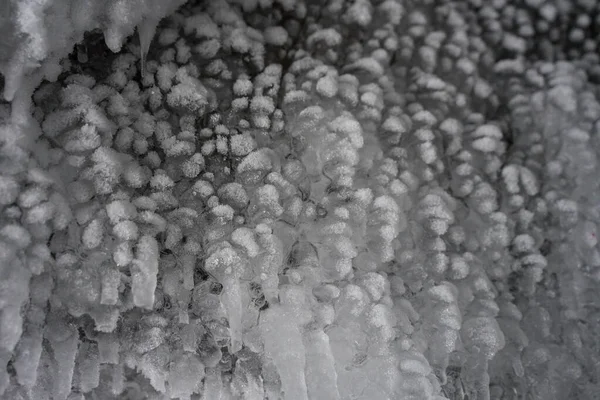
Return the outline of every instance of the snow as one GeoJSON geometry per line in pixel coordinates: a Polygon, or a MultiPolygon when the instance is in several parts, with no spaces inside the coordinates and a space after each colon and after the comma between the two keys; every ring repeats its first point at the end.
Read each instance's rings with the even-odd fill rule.
{"type": "Polygon", "coordinates": [[[135,218],[136,214],[136,210],[135,206],[128,201],[124,200],[117,200],[108,204],[106,207],[107,214],[112,224],[115,224],[123,220],[127,219],[131,219],[135,218]]]}
{"type": "Polygon", "coordinates": [[[221,201],[228,204],[232,207],[236,209],[241,209],[247,205],[249,201],[249,198],[247,192],[241,184],[234,182],[223,185],[219,188],[217,192],[219,197],[221,201]]]}
{"type": "Polygon", "coordinates": [[[251,112],[256,113],[260,113],[271,114],[274,112],[275,108],[273,101],[270,97],[264,96],[256,96],[252,98],[250,104],[250,108],[251,112]]]}
{"type": "Polygon", "coordinates": [[[411,359],[409,358],[402,359],[400,362],[400,370],[406,373],[419,375],[423,376],[427,376],[431,372],[431,368],[428,364],[426,360],[415,357],[411,359]]]}
{"type": "Polygon", "coordinates": [[[473,141],[472,145],[474,149],[485,153],[490,153],[496,151],[497,145],[497,141],[494,139],[490,137],[483,137],[473,141]]]}
{"type": "Polygon", "coordinates": [[[273,26],[275,27],[270,27],[265,30],[264,35],[266,43],[275,46],[280,46],[284,45],[287,41],[289,36],[287,31],[283,27],[277,26],[273,26]]]}
{"type": "Polygon", "coordinates": [[[43,224],[53,218],[56,210],[56,205],[50,201],[46,201],[39,204],[29,209],[25,214],[25,222],[29,224],[36,224],[38,223],[43,224]]]}
{"type": "Polygon", "coordinates": [[[339,45],[342,41],[342,38],[339,32],[332,28],[325,28],[317,31],[311,34],[307,39],[307,45],[311,47],[322,43],[327,47],[331,47],[339,45]]]}
{"type": "Polygon", "coordinates": [[[26,248],[31,242],[31,235],[26,229],[19,225],[15,224],[5,225],[0,231],[0,235],[4,239],[17,247],[17,248],[22,249],[26,248]]]}
{"type": "Polygon", "coordinates": [[[268,150],[263,148],[252,152],[245,157],[240,163],[237,168],[237,173],[241,173],[253,171],[258,170],[268,170],[272,168],[272,163],[270,155],[268,150]]]}
{"type": "Polygon", "coordinates": [[[502,139],[503,136],[501,130],[496,125],[486,124],[478,127],[473,133],[473,137],[480,138],[488,138],[498,140],[502,139]]]}
{"type": "Polygon", "coordinates": [[[136,240],[138,237],[138,233],[139,231],[136,223],[132,221],[122,221],[118,223],[113,227],[113,232],[115,236],[123,240],[136,240]]]}
{"type": "Polygon", "coordinates": [[[256,257],[259,253],[260,249],[254,238],[253,232],[248,228],[241,227],[235,230],[232,234],[232,241],[245,249],[249,257],[252,258],[256,257]]]}
{"type": "Polygon", "coordinates": [[[576,111],[577,107],[576,95],[574,91],[570,86],[563,85],[559,85],[549,90],[548,95],[550,101],[558,108],[562,111],[572,113],[576,111]]]}
{"type": "Polygon", "coordinates": [[[365,72],[371,75],[372,77],[377,78],[381,76],[384,72],[383,68],[380,63],[371,57],[367,58],[362,58],[347,66],[345,69],[352,71],[356,71],[356,70],[365,72]]]}
{"type": "Polygon", "coordinates": [[[208,93],[206,89],[199,84],[185,83],[180,83],[172,87],[167,96],[167,102],[172,107],[181,107],[192,112],[198,112],[203,115],[205,109],[208,105],[207,97],[208,93]]]}
{"type": "Polygon", "coordinates": [[[19,186],[17,182],[11,177],[3,175],[0,175],[0,204],[7,205],[12,203],[16,200],[19,195],[19,186]]]}
{"type": "Polygon", "coordinates": [[[316,87],[316,91],[322,96],[327,98],[331,98],[336,96],[338,91],[338,85],[335,77],[331,75],[327,75],[321,78],[317,82],[316,87]]]}
{"type": "Polygon", "coordinates": [[[246,77],[242,77],[237,79],[233,86],[233,93],[237,96],[248,96],[252,94],[253,86],[252,82],[246,77]]]}
{"type": "Polygon", "coordinates": [[[502,171],[502,176],[505,184],[509,193],[519,193],[519,170],[516,166],[512,165],[507,165],[509,166],[504,167],[502,171]]]}
{"type": "Polygon", "coordinates": [[[128,265],[134,258],[132,249],[131,245],[127,242],[121,242],[114,250],[113,255],[113,259],[118,267],[122,267],[128,265]]]}
{"type": "Polygon", "coordinates": [[[19,196],[17,201],[18,205],[22,208],[30,208],[44,201],[48,200],[48,196],[46,191],[42,188],[38,186],[33,186],[21,192],[19,196]]]}
{"type": "Polygon", "coordinates": [[[504,335],[495,319],[484,317],[477,317],[475,318],[467,319],[463,324],[461,331],[461,335],[465,344],[476,346],[485,358],[489,360],[500,350],[505,346],[505,340],[504,335]]]}

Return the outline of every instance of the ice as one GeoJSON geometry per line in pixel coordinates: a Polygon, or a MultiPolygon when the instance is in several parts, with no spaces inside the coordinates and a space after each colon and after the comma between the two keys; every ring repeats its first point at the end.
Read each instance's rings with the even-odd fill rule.
{"type": "Polygon", "coordinates": [[[197,356],[189,353],[183,353],[171,362],[168,381],[169,381],[169,395],[173,398],[178,398],[182,400],[189,399],[192,393],[197,392],[198,384],[204,376],[204,366],[200,361],[197,356]]]}
{"type": "Polygon", "coordinates": [[[246,252],[249,257],[252,258],[256,257],[259,253],[260,249],[258,245],[255,240],[253,231],[249,228],[241,227],[232,232],[232,238],[233,242],[243,248],[246,252]]]}
{"type": "Polygon", "coordinates": [[[98,356],[100,364],[117,364],[119,360],[119,343],[118,338],[111,334],[99,334],[98,337],[98,356]]]}
{"type": "Polygon", "coordinates": [[[271,303],[276,302],[279,284],[279,273],[283,263],[283,246],[281,240],[271,233],[266,233],[264,234],[259,234],[258,239],[259,244],[263,247],[264,251],[257,259],[257,264],[260,268],[258,272],[260,277],[263,292],[267,301],[271,303]]]}
{"type": "Polygon", "coordinates": [[[154,293],[157,283],[158,263],[158,245],[155,239],[149,236],[143,236],[138,242],[137,246],[136,257],[133,261],[132,272],[132,288],[134,303],[137,307],[150,308],[154,305],[154,293]]]}
{"type": "MultiPolygon", "coordinates": [[[[22,334],[22,327],[23,319],[20,312],[20,306],[22,301],[17,294],[11,299],[11,303],[4,304],[4,308],[0,311],[0,348],[2,348],[9,352],[12,352],[17,344],[22,334]]],[[[0,297],[0,304],[8,302],[0,297]]],[[[17,265],[16,268],[22,268],[21,266],[17,265]]],[[[17,286],[17,290],[22,289],[17,286]]]]}
{"type": "Polygon", "coordinates": [[[271,45],[280,46],[284,45],[288,39],[289,35],[287,31],[283,28],[279,26],[274,26],[276,27],[271,27],[266,29],[264,34],[266,42],[271,45]]]}
{"type": "Polygon", "coordinates": [[[76,371],[76,383],[80,390],[85,393],[89,392],[98,386],[100,381],[98,345],[95,343],[84,342],[79,345],[77,360],[75,369],[76,371]]]}
{"type": "Polygon", "coordinates": [[[124,368],[122,364],[118,364],[110,367],[109,369],[111,382],[111,386],[110,391],[115,396],[119,395],[123,392],[125,383],[124,368]]]}
{"type": "Polygon", "coordinates": [[[219,0],[187,5],[159,25],[159,20],[183,1],[143,0],[6,0],[7,8],[0,7],[0,64],[7,101],[0,108],[0,223],[0,397],[37,400],[99,398],[307,399],[430,400],[469,398],[596,398],[599,359],[596,343],[600,315],[596,310],[599,281],[597,154],[599,147],[598,59],[589,29],[594,28],[593,1],[519,2],[473,0],[466,9],[457,2],[332,0],[324,8],[303,0],[219,0]],[[567,46],[558,36],[581,46],[567,46]]]}
{"type": "Polygon", "coordinates": [[[74,332],[63,340],[51,340],[50,344],[56,361],[56,373],[53,385],[53,398],[57,400],[66,400],[71,390],[76,357],[79,341],[76,333],[74,332]]]}
{"type": "Polygon", "coordinates": [[[150,47],[150,44],[155,34],[156,30],[159,20],[154,18],[146,18],[138,25],[137,29],[140,42],[140,63],[141,73],[142,79],[145,75],[146,66],[145,63],[147,54],[150,47]]]}
{"type": "Polygon", "coordinates": [[[239,351],[242,346],[242,312],[241,289],[239,281],[236,279],[229,279],[223,282],[223,291],[221,300],[226,309],[229,322],[229,328],[231,337],[230,352],[233,354],[239,351]]]}
{"type": "Polygon", "coordinates": [[[205,380],[204,389],[202,395],[202,400],[228,400],[224,395],[224,390],[223,386],[222,377],[220,371],[214,368],[209,368],[206,372],[206,376],[205,380]]]}
{"type": "Polygon", "coordinates": [[[306,380],[309,398],[314,399],[321,398],[333,400],[341,399],[337,386],[337,373],[335,367],[335,360],[329,344],[329,337],[321,330],[306,332],[304,335],[304,343],[306,347],[306,380]]]}
{"type": "Polygon", "coordinates": [[[463,343],[471,348],[476,349],[487,359],[492,359],[497,352],[504,347],[505,343],[504,335],[495,319],[487,317],[478,317],[467,319],[462,325],[461,332],[463,343]]]}
{"type": "Polygon", "coordinates": [[[28,388],[32,388],[36,382],[38,365],[39,364],[42,351],[42,342],[43,338],[41,329],[36,327],[32,327],[26,331],[16,349],[16,358],[14,363],[19,383],[28,388]]]}
{"type": "Polygon", "coordinates": [[[305,377],[306,355],[301,333],[293,313],[281,305],[273,305],[260,315],[260,327],[264,343],[265,356],[273,360],[280,378],[283,392],[286,400],[309,400],[305,377]]]}
{"type": "Polygon", "coordinates": [[[163,393],[166,391],[165,382],[168,378],[167,367],[170,357],[170,352],[167,347],[161,346],[143,355],[139,363],[138,367],[143,375],[149,380],[153,388],[159,392],[163,393]]]}
{"type": "Polygon", "coordinates": [[[230,247],[225,247],[216,251],[206,260],[205,265],[206,270],[216,276],[219,281],[223,286],[223,290],[221,296],[221,301],[226,309],[231,341],[229,347],[232,354],[236,353],[241,349],[242,343],[242,299],[241,288],[239,278],[243,269],[242,260],[238,255],[236,251],[230,247]]]}

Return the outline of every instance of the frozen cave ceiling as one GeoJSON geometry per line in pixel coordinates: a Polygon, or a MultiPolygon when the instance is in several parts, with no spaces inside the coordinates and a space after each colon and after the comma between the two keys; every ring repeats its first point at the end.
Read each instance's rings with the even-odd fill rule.
{"type": "Polygon", "coordinates": [[[600,391],[600,256],[597,236],[600,219],[600,108],[599,3],[593,0],[203,0],[1,0],[0,9],[0,205],[0,400],[154,399],[251,400],[454,400],[597,399],[600,391]]]}

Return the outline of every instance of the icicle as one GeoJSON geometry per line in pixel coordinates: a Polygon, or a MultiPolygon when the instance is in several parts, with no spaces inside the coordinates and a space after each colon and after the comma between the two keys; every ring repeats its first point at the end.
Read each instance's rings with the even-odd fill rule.
{"type": "Polygon", "coordinates": [[[233,278],[223,281],[223,291],[221,296],[221,300],[227,311],[231,339],[230,352],[234,354],[242,349],[242,312],[241,287],[237,278],[233,278]]]}
{"type": "Polygon", "coordinates": [[[9,386],[10,378],[6,368],[9,361],[10,353],[4,353],[0,358],[0,396],[4,396],[6,391],[9,386]]]}
{"type": "Polygon", "coordinates": [[[131,268],[133,301],[136,306],[143,308],[152,309],[154,302],[154,294],[157,282],[158,264],[158,245],[155,239],[150,236],[142,236],[138,242],[137,247],[137,254],[135,259],[131,268]]]}
{"type": "Polygon", "coordinates": [[[270,228],[262,227],[259,230],[257,226],[258,232],[258,242],[265,251],[258,258],[258,264],[261,268],[260,272],[262,289],[266,299],[270,303],[277,302],[279,282],[279,271],[283,263],[283,245],[280,239],[273,235],[270,228]]]}
{"type": "Polygon", "coordinates": [[[66,399],[71,391],[73,376],[75,365],[75,360],[79,341],[76,334],[73,334],[63,341],[51,341],[51,345],[57,365],[54,383],[53,399],[62,400],[66,399]]]}
{"type": "Polygon", "coordinates": [[[293,312],[279,305],[273,305],[261,314],[260,327],[263,337],[266,356],[272,359],[276,367],[280,377],[282,389],[287,400],[308,400],[307,388],[305,378],[305,350],[300,330],[293,312]]]}
{"type": "Polygon", "coordinates": [[[22,84],[26,73],[28,69],[25,65],[25,61],[23,52],[19,52],[10,62],[3,72],[5,79],[5,85],[3,95],[5,101],[11,101],[14,99],[15,95],[22,84]]]}
{"type": "Polygon", "coordinates": [[[241,289],[239,280],[239,276],[243,268],[242,261],[235,251],[228,246],[213,253],[205,262],[205,269],[216,277],[223,286],[223,290],[221,296],[221,300],[227,311],[231,340],[229,351],[233,354],[239,351],[242,346],[242,313],[243,315],[241,289]]]}
{"type": "Polygon", "coordinates": [[[321,330],[304,333],[304,342],[306,346],[306,379],[309,393],[311,398],[317,398],[321,397],[333,400],[340,399],[340,395],[337,386],[337,373],[335,369],[335,362],[329,342],[329,337],[321,330]]]}
{"type": "Polygon", "coordinates": [[[183,284],[183,288],[187,290],[192,290],[194,287],[194,271],[196,263],[196,256],[192,254],[184,254],[181,259],[182,261],[182,270],[183,284]]]}
{"type": "Polygon", "coordinates": [[[99,333],[97,341],[98,341],[98,345],[99,361],[102,364],[117,364],[119,361],[119,355],[120,343],[114,335],[110,334],[103,333],[99,333]]]}
{"type": "Polygon", "coordinates": [[[141,75],[143,79],[145,75],[145,63],[147,54],[149,50],[150,44],[155,33],[159,20],[154,18],[146,18],[137,27],[140,43],[141,75]]]}
{"type": "Polygon", "coordinates": [[[111,392],[114,396],[118,396],[123,392],[124,388],[124,369],[122,364],[116,364],[110,368],[111,382],[111,389],[110,387],[111,392]]]}
{"type": "Polygon", "coordinates": [[[41,329],[37,327],[33,327],[22,337],[17,349],[14,365],[17,372],[17,376],[19,383],[28,388],[32,388],[36,382],[38,366],[42,351],[42,340],[43,338],[41,329]]]}
{"type": "Polygon", "coordinates": [[[78,379],[78,387],[83,393],[87,393],[98,387],[100,380],[100,375],[98,351],[98,346],[96,343],[82,342],[79,348],[76,367],[78,379]]]}
{"type": "Polygon", "coordinates": [[[49,353],[49,346],[43,346],[36,374],[37,378],[33,386],[29,392],[31,399],[38,399],[42,400],[49,399],[51,394],[48,388],[51,388],[55,373],[55,366],[54,361],[49,353]]]}

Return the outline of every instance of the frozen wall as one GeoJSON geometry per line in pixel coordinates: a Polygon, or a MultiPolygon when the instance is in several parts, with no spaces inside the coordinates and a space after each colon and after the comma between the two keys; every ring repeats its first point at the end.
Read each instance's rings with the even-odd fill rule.
{"type": "Polygon", "coordinates": [[[596,235],[599,219],[597,100],[598,60],[592,39],[596,4],[476,2],[345,1],[223,0],[186,3],[123,0],[105,2],[13,1],[2,14],[0,60],[6,102],[0,104],[0,398],[12,399],[174,398],[185,399],[519,399],[593,399],[600,390],[598,296],[600,257],[596,235]]]}

